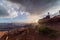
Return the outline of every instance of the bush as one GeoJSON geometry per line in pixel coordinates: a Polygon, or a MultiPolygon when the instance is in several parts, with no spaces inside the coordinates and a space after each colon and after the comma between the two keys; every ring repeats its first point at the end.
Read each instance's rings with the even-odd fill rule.
{"type": "Polygon", "coordinates": [[[51,30],[47,27],[43,27],[39,29],[39,32],[45,35],[49,34],[50,32],[51,34],[51,30]]]}
{"type": "Polygon", "coordinates": [[[56,37],[57,35],[57,33],[58,31],[52,29],[46,26],[41,26],[39,29],[39,33],[43,35],[45,35],[52,38],[52,37],[56,37]]]}

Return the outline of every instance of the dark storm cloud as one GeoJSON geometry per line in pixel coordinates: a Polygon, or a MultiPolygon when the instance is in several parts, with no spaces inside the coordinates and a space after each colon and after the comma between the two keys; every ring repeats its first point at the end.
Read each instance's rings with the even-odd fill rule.
{"type": "Polygon", "coordinates": [[[10,16],[9,15],[7,11],[4,7],[0,6],[0,17],[10,16]]]}
{"type": "Polygon", "coordinates": [[[9,0],[16,3],[19,3],[25,6],[26,7],[26,11],[30,12],[31,14],[35,13],[33,14],[39,14],[49,9],[54,5],[57,0],[9,0]]]}

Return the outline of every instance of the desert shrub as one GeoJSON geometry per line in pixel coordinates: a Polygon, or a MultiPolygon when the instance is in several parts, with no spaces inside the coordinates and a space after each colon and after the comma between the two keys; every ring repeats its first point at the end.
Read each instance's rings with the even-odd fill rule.
{"type": "Polygon", "coordinates": [[[39,32],[43,34],[44,35],[50,34],[51,32],[51,30],[47,27],[41,27],[40,29],[39,27],[39,32]]]}
{"type": "Polygon", "coordinates": [[[57,32],[59,31],[55,30],[54,30],[50,28],[45,25],[44,27],[44,25],[40,27],[39,30],[39,34],[41,34],[52,38],[57,36],[59,34],[57,32]]]}

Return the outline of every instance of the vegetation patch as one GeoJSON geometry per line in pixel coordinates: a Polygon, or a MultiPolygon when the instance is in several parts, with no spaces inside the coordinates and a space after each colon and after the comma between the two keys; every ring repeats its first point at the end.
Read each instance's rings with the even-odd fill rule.
{"type": "Polygon", "coordinates": [[[45,25],[44,25],[40,27],[39,30],[39,34],[41,34],[45,36],[47,36],[51,38],[58,37],[56,36],[60,35],[60,32],[59,32],[56,30],[50,28],[45,25]]]}

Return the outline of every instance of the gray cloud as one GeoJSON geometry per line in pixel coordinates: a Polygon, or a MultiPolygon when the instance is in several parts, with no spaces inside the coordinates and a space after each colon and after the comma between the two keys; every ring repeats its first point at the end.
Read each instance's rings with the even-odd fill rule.
{"type": "Polygon", "coordinates": [[[54,6],[57,0],[9,0],[12,2],[18,3],[24,5],[26,7],[26,11],[30,12],[32,14],[39,14],[46,11],[52,7],[53,6],[54,6]]]}
{"type": "Polygon", "coordinates": [[[2,17],[9,16],[9,15],[6,9],[2,6],[0,6],[0,17],[2,17]]]}

